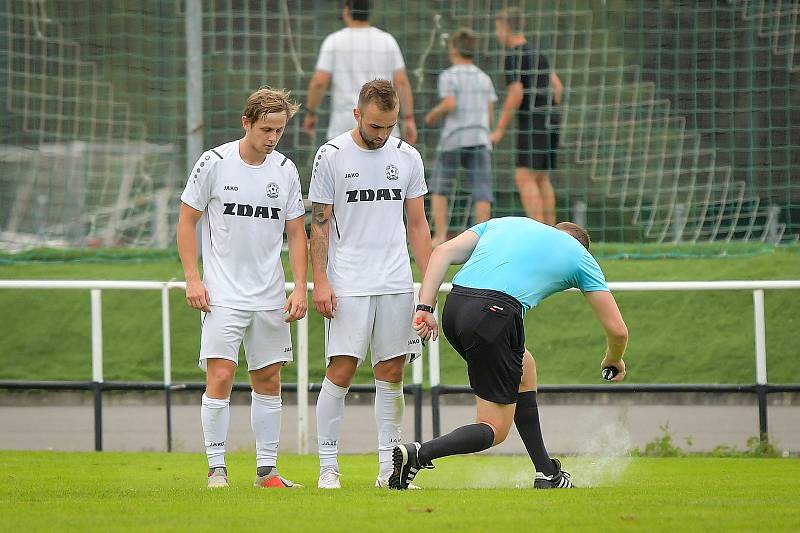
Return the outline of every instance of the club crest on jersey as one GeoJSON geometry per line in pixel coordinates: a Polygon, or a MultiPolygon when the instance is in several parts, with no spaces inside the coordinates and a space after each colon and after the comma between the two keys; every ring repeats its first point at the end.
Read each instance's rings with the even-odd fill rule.
{"type": "Polygon", "coordinates": [[[398,167],[393,164],[388,164],[385,169],[386,173],[386,178],[389,180],[397,180],[399,177],[399,171],[398,167]]]}
{"type": "Polygon", "coordinates": [[[272,199],[278,198],[279,194],[279,187],[275,182],[271,182],[267,185],[266,189],[266,193],[269,198],[274,198],[272,199]]]}

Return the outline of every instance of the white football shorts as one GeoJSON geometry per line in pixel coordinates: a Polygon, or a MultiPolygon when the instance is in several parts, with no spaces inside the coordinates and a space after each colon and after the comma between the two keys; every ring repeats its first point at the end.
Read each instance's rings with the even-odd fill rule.
{"type": "Polygon", "coordinates": [[[411,292],[398,294],[338,297],[333,319],[325,321],[326,363],[329,363],[332,356],[345,355],[357,357],[360,365],[364,360],[369,347],[371,354],[371,363],[374,367],[378,362],[404,355],[407,363],[416,358],[421,352],[421,342],[411,326],[414,313],[414,296],[411,292]]]}
{"type": "Polygon", "coordinates": [[[210,358],[219,358],[228,359],[238,364],[238,355],[241,344],[244,343],[245,354],[248,364],[248,371],[257,370],[278,362],[286,363],[293,360],[290,324],[284,321],[286,316],[282,309],[254,311],[234,309],[212,305],[209,313],[201,312],[202,326],[199,365],[204,371],[207,369],[206,360],[210,358]]]}

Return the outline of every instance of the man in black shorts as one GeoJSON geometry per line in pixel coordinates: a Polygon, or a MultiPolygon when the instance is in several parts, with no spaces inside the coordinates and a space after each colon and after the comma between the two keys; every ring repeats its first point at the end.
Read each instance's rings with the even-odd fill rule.
{"type": "Polygon", "coordinates": [[[600,367],[613,367],[618,371],[611,381],[621,381],[625,376],[624,354],[628,337],[627,328],[598,264],[589,252],[589,236],[583,228],[567,221],[552,227],[524,217],[505,217],[479,224],[436,248],[431,256],[420,291],[413,327],[422,339],[438,336],[438,327],[433,310],[439,289],[450,264],[465,264],[453,279],[453,289],[446,301],[442,316],[442,326],[447,339],[467,363],[470,382],[476,396],[476,423],[460,427],[448,434],[424,443],[401,444],[393,449],[393,472],[389,479],[390,488],[405,489],[421,468],[433,468],[432,461],[441,457],[482,451],[503,442],[514,422],[536,469],[533,488],[572,488],[570,475],[562,470],[559,460],[550,458],[545,447],[540,427],[536,394],[536,371],[534,359],[525,347],[523,314],[549,295],[571,288],[580,289],[606,333],[608,345],[600,367]]]}
{"type": "Polygon", "coordinates": [[[556,154],[559,138],[560,117],[557,108],[561,101],[563,86],[556,73],[551,70],[547,57],[538,50],[534,50],[527,41],[523,33],[525,16],[519,8],[506,8],[498,13],[495,20],[496,36],[501,45],[507,48],[504,66],[507,88],[507,93],[499,120],[490,137],[493,144],[498,144],[502,139],[513,115],[517,113],[518,123],[517,154],[515,176],[522,204],[527,216],[550,225],[555,225],[555,194],[549,178],[549,171],[556,169],[556,154]]]}

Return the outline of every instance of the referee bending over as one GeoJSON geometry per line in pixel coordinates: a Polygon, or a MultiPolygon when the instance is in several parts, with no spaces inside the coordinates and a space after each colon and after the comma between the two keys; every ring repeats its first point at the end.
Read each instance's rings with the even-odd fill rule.
{"type": "Polygon", "coordinates": [[[627,328],[598,264],[589,252],[589,235],[577,224],[564,222],[552,227],[527,218],[508,217],[489,220],[475,226],[436,248],[431,256],[420,293],[420,303],[414,318],[414,329],[422,339],[438,337],[438,327],[433,310],[439,288],[450,264],[465,264],[453,279],[453,289],[443,309],[442,328],[449,342],[467,363],[470,383],[476,395],[477,423],[460,427],[448,434],[424,443],[402,444],[393,449],[394,470],[389,482],[390,488],[405,490],[421,468],[433,468],[432,461],[440,457],[483,451],[504,441],[513,420],[536,468],[534,488],[572,488],[570,474],[562,470],[558,460],[550,458],[543,442],[536,398],[536,371],[534,359],[525,347],[523,315],[546,297],[569,288],[579,288],[606,332],[608,343],[600,368],[613,367],[618,371],[612,381],[621,381],[625,376],[624,354],[628,337],[627,328]]]}

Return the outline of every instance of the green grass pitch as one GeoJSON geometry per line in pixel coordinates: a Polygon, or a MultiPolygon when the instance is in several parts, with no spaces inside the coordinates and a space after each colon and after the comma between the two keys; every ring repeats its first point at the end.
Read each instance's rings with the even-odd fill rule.
{"type": "Polygon", "coordinates": [[[268,490],[252,488],[253,454],[229,454],[228,461],[231,488],[211,491],[205,488],[205,459],[201,454],[4,452],[0,456],[0,515],[3,531],[273,531],[304,532],[416,531],[421,533],[453,531],[796,531],[800,528],[800,459],[686,458],[672,459],[632,458],[598,459],[566,457],[563,464],[584,487],[576,490],[535,491],[529,488],[531,473],[527,457],[481,456],[447,458],[437,461],[437,469],[420,473],[416,480],[425,490],[398,492],[373,488],[376,465],[374,456],[341,456],[342,491],[316,490],[317,461],[315,456],[281,455],[279,465],[284,475],[307,486],[298,490],[268,490]]]}

